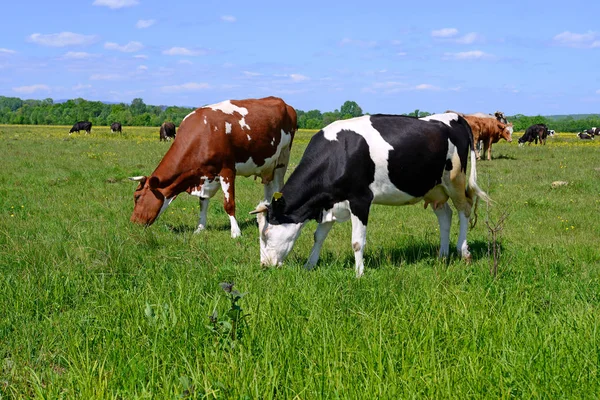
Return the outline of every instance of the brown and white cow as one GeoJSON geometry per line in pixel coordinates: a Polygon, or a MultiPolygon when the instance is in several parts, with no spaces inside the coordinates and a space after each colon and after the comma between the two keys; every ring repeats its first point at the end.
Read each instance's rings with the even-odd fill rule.
{"type": "MultiPolygon", "coordinates": [[[[484,117],[484,118],[469,115],[464,117],[471,127],[473,134],[474,142],[477,143],[481,140],[483,143],[483,149],[484,153],[487,153],[487,160],[491,160],[491,148],[493,143],[497,143],[500,139],[504,139],[512,143],[512,123],[504,124],[493,118],[484,117]]],[[[478,150],[476,150],[478,160],[481,158],[478,150]]]]}
{"type": "Polygon", "coordinates": [[[270,199],[275,192],[281,189],[289,160],[291,146],[297,127],[297,118],[295,110],[278,97],[269,97],[261,99],[229,100],[199,108],[184,118],[177,133],[177,138],[150,177],[142,176],[129,178],[140,182],[134,194],[135,205],[130,221],[148,226],[152,224],[176,197],[180,193],[185,191],[200,198],[200,217],[196,233],[205,230],[209,201],[221,187],[224,193],[224,207],[230,219],[232,238],[242,235],[235,217],[235,179],[237,175],[262,177],[265,199],[270,199]]]}

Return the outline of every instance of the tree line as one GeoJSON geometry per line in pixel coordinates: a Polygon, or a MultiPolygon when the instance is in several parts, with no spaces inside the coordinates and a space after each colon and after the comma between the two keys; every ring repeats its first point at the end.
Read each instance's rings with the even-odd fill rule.
{"type": "MultiPolygon", "coordinates": [[[[90,101],[80,98],[59,102],[55,102],[50,98],[42,100],[23,100],[19,98],[0,96],[0,124],[64,125],[71,125],[78,121],[90,121],[95,125],[108,126],[113,122],[119,122],[126,126],[159,126],[166,121],[172,121],[178,126],[185,117],[196,108],[189,107],[163,106],[146,105],[141,98],[136,98],[129,104],[122,103],[114,104],[109,104],[98,101],[90,101]]],[[[522,131],[532,124],[543,123],[558,132],[578,132],[589,128],[593,126],[600,127],[600,115],[592,115],[582,118],[575,118],[571,116],[562,117],[558,119],[541,116],[527,116],[519,114],[506,118],[514,124],[515,131],[522,131]]],[[[325,112],[316,109],[307,111],[297,110],[298,118],[298,128],[303,129],[320,129],[334,121],[365,115],[361,107],[354,101],[350,100],[343,103],[341,107],[333,111],[325,112]]],[[[416,117],[424,117],[432,113],[418,110],[403,114],[416,117]]]]}

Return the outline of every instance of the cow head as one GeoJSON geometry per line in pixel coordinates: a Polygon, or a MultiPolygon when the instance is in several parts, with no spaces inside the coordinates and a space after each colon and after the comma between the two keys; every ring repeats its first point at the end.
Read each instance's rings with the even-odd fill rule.
{"type": "Polygon", "coordinates": [[[257,214],[257,220],[259,228],[259,234],[261,265],[266,266],[281,266],[291,251],[299,235],[304,223],[295,223],[284,216],[283,211],[285,205],[285,201],[280,193],[276,193],[271,203],[261,202],[251,214],[257,214]]]}
{"type": "Polygon", "coordinates": [[[512,142],[513,125],[512,123],[508,123],[502,131],[502,138],[503,138],[508,142],[512,142]]]}
{"type": "Polygon", "coordinates": [[[158,177],[154,176],[148,177],[142,176],[128,178],[132,180],[140,183],[134,193],[134,209],[130,220],[135,223],[141,224],[147,226],[151,225],[167,207],[174,198],[166,198],[160,190],[158,177]]]}

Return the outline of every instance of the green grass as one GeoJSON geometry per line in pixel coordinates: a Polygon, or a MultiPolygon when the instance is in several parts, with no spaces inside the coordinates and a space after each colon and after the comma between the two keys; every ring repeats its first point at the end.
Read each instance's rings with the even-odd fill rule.
{"type": "MultiPolygon", "coordinates": [[[[349,223],[336,225],[325,243],[321,262],[313,272],[302,269],[311,247],[315,223],[308,224],[284,268],[262,269],[259,265],[258,231],[249,213],[259,201],[263,190],[256,180],[240,178],[236,184],[238,215],[243,237],[231,240],[228,220],[221,206],[222,194],[217,195],[209,208],[208,231],[193,235],[198,216],[198,199],[182,194],[150,229],[130,224],[135,184],[126,177],[151,173],[170,144],[159,142],[157,128],[124,128],[124,135],[110,134],[107,127],[94,127],[92,135],[67,135],[68,127],[0,126],[0,147],[3,163],[0,185],[0,398],[217,398],[221,399],[314,398],[388,399],[409,398],[597,398],[600,391],[600,142],[584,143],[565,133],[549,139],[546,147],[499,143],[493,147],[494,160],[478,162],[479,185],[496,201],[491,209],[479,208],[479,224],[468,234],[474,262],[465,266],[454,250],[448,263],[435,258],[439,241],[435,215],[420,205],[404,207],[374,206],[369,224],[365,277],[355,279],[349,223]],[[230,304],[218,283],[233,280],[237,289],[248,294],[239,302],[247,316],[242,338],[232,344],[211,329],[208,317],[216,309],[222,319],[230,304]],[[486,217],[495,221],[505,210],[510,213],[500,237],[501,252],[498,278],[491,278],[486,217]],[[570,184],[552,190],[552,181],[566,180],[570,184]]],[[[300,131],[292,149],[292,166],[296,166],[312,133],[300,131]]],[[[455,244],[458,225],[456,215],[451,238],[455,244]]]]}

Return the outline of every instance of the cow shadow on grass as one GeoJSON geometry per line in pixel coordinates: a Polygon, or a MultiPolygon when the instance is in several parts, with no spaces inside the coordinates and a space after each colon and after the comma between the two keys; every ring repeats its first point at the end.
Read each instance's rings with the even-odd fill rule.
{"type": "MultiPolygon", "coordinates": [[[[389,265],[397,266],[414,264],[419,262],[438,263],[438,258],[439,244],[432,242],[428,243],[424,242],[410,244],[407,246],[395,247],[371,248],[367,245],[366,252],[364,258],[366,268],[375,269],[389,265]]],[[[355,263],[354,255],[350,245],[347,246],[347,253],[342,258],[338,257],[333,253],[325,250],[321,255],[317,268],[340,263],[346,266],[350,266],[354,267],[355,263]]],[[[469,247],[473,262],[482,259],[488,259],[488,242],[480,240],[469,241],[469,247]]],[[[446,264],[455,261],[461,261],[455,247],[455,243],[451,243],[450,256],[445,259],[446,264]]],[[[303,262],[307,260],[300,257],[296,256],[294,261],[303,262]]],[[[502,247],[500,242],[498,244],[502,253],[502,247]]]]}
{"type": "Polygon", "coordinates": [[[517,160],[517,158],[511,155],[501,154],[500,155],[491,157],[494,160],[517,160]]]}
{"type": "MultiPolygon", "coordinates": [[[[171,224],[167,224],[167,228],[171,231],[177,234],[185,234],[196,231],[197,226],[194,225],[184,224],[175,225],[171,224]]],[[[231,227],[229,223],[222,224],[218,223],[213,224],[209,221],[205,231],[209,232],[212,231],[230,231],[231,227]]],[[[238,225],[241,230],[243,235],[245,230],[250,227],[258,225],[255,219],[244,219],[246,220],[238,221],[238,225]]]]}

